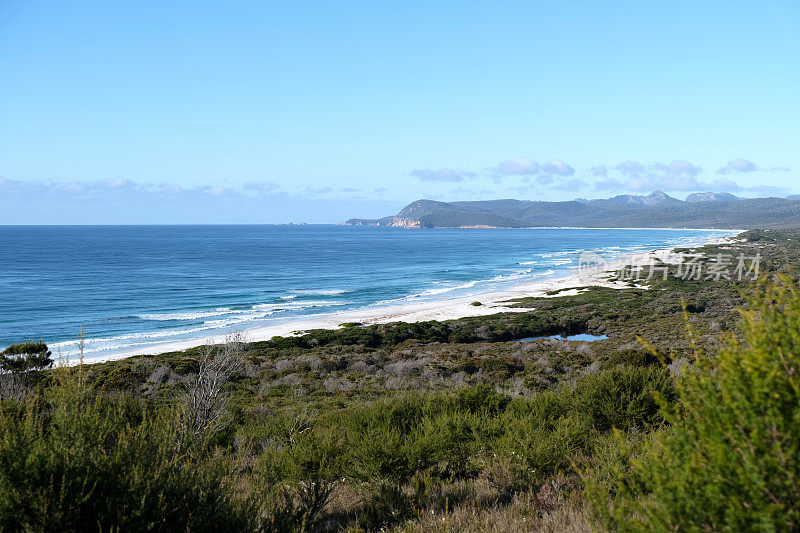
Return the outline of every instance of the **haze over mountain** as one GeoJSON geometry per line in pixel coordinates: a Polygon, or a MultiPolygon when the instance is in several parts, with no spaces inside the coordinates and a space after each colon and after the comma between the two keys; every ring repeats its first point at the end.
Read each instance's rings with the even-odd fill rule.
{"type": "Polygon", "coordinates": [[[504,200],[444,202],[422,199],[411,203],[395,215],[376,219],[350,219],[345,224],[414,228],[438,228],[498,227],[511,228],[540,227],[636,227],[745,229],[750,228],[776,228],[800,225],[800,197],[741,199],[729,193],[716,193],[710,192],[690,194],[685,200],[679,200],[659,190],[647,195],[621,195],[606,199],[587,200],[581,199],[559,202],[504,200]]]}

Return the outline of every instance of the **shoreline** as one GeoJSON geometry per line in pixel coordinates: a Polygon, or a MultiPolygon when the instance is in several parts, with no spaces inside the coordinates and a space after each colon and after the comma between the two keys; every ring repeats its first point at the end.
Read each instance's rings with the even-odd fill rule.
{"type": "MultiPolygon", "coordinates": [[[[564,271],[563,275],[540,280],[524,282],[499,291],[479,293],[442,300],[340,311],[315,317],[292,320],[273,325],[241,330],[247,342],[265,341],[277,336],[292,336],[314,329],[339,329],[343,323],[358,323],[366,325],[395,322],[441,321],[511,312],[531,312],[531,308],[512,308],[513,300],[526,297],[557,297],[578,294],[579,289],[591,286],[605,287],[615,289],[632,288],[628,282],[609,280],[613,273],[635,259],[652,257],[668,262],[675,250],[683,246],[673,246],[666,248],[623,254],[606,264],[603,269],[587,273],[578,271],[578,267],[573,266],[564,271]],[[481,301],[481,306],[470,305],[476,301],[481,301]]],[[[218,344],[224,342],[226,334],[219,334],[201,339],[190,339],[161,343],[137,349],[85,358],[84,365],[123,359],[139,355],[154,355],[167,352],[181,351],[207,344],[218,344]]],[[[695,247],[723,243],[741,234],[740,230],[718,230],[723,231],[740,231],[736,234],[710,239],[695,247]]],[[[66,362],[71,365],[78,362],[66,362]]]]}

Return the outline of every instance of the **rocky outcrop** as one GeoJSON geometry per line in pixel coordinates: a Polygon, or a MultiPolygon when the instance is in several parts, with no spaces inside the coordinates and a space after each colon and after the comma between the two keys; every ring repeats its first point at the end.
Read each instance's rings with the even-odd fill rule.
{"type": "Polygon", "coordinates": [[[389,226],[394,227],[399,227],[413,229],[421,228],[422,224],[420,220],[415,218],[395,216],[392,220],[389,226]]]}

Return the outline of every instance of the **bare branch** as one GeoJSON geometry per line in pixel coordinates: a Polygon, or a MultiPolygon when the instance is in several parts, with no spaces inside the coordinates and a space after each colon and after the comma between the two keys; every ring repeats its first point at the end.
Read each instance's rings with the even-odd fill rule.
{"type": "Polygon", "coordinates": [[[224,344],[220,345],[207,345],[203,347],[197,372],[188,384],[185,396],[186,420],[186,429],[190,435],[197,437],[203,434],[212,433],[222,428],[225,423],[224,416],[227,409],[227,399],[222,390],[225,384],[234,374],[244,367],[245,339],[240,332],[226,336],[224,344]]]}

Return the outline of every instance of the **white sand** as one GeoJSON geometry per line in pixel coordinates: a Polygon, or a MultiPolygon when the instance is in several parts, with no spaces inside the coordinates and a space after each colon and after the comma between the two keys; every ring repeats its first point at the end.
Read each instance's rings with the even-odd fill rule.
{"type": "MultiPolygon", "coordinates": [[[[673,248],[655,250],[645,253],[623,255],[602,269],[580,272],[575,268],[563,276],[539,281],[524,283],[499,292],[490,292],[452,299],[337,312],[316,317],[289,321],[270,326],[242,331],[247,341],[268,340],[275,336],[285,336],[296,335],[312,329],[337,329],[344,323],[372,324],[394,322],[440,321],[467,317],[488,315],[503,312],[529,312],[532,308],[512,308],[510,300],[526,297],[558,297],[578,294],[581,287],[599,286],[617,289],[632,287],[628,282],[610,281],[615,272],[627,264],[647,264],[651,257],[666,262],[673,262],[678,257],[673,248]],[[481,306],[471,306],[474,301],[481,301],[481,306]]],[[[157,344],[131,351],[87,358],[86,363],[94,363],[125,358],[136,355],[149,355],[183,350],[203,344],[214,344],[224,342],[224,335],[205,338],[157,344]]],[[[710,240],[705,244],[719,244],[733,237],[723,237],[710,240]]]]}

